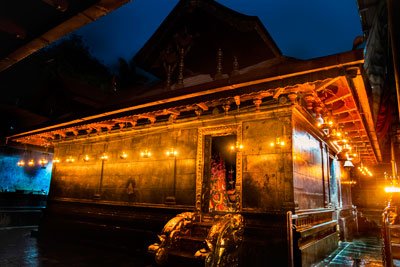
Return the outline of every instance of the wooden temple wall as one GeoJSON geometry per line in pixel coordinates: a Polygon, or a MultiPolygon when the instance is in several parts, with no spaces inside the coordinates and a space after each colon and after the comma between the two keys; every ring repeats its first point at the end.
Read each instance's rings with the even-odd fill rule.
{"type": "Polygon", "coordinates": [[[55,150],[55,155],[60,158],[66,158],[71,157],[75,158],[75,162],[69,163],[57,164],[53,175],[52,190],[52,196],[56,197],[91,200],[99,190],[100,182],[102,178],[102,186],[99,198],[103,201],[128,202],[151,204],[163,204],[167,196],[173,194],[174,158],[166,157],[166,151],[172,147],[177,150],[179,154],[176,158],[176,180],[177,204],[186,205],[194,205],[195,193],[195,169],[197,134],[197,128],[190,129],[174,129],[161,131],[156,129],[138,133],[123,133],[110,136],[89,137],[85,140],[79,140],[69,143],[60,144],[55,150]],[[141,157],[140,153],[146,149],[153,154],[147,158],[141,157]],[[104,152],[109,158],[103,162],[100,158],[104,152]],[[121,158],[121,153],[127,153],[127,158],[121,158]],[[89,159],[86,163],[84,159],[85,155],[89,155],[89,159]]]}
{"type": "MultiPolygon", "coordinates": [[[[199,177],[202,173],[198,169],[203,161],[198,149],[199,140],[206,134],[223,133],[225,127],[238,129],[237,135],[244,148],[241,152],[241,165],[239,169],[242,179],[237,179],[236,188],[240,195],[240,211],[245,217],[246,225],[243,255],[251,266],[251,259],[256,264],[287,264],[288,255],[287,216],[288,211],[295,213],[300,210],[314,210],[318,212],[325,207],[330,198],[329,179],[325,179],[328,175],[328,149],[309,132],[306,121],[299,119],[299,113],[294,106],[278,106],[272,109],[240,114],[235,116],[213,115],[199,119],[184,119],[175,123],[149,126],[130,131],[113,132],[105,135],[96,135],[62,142],[55,146],[55,156],[63,161],[54,165],[49,204],[42,225],[48,228],[62,228],[67,232],[83,231],[87,234],[94,229],[93,236],[100,237],[95,232],[101,231],[102,235],[111,239],[119,235],[117,243],[131,235],[143,246],[155,241],[156,235],[167,221],[178,213],[185,211],[193,211],[198,207],[199,177]],[[166,198],[173,194],[174,168],[176,180],[176,204],[166,203],[166,198]],[[175,170],[174,159],[166,156],[166,151],[172,147],[178,151],[175,170]],[[140,152],[147,149],[153,154],[148,158],[141,157],[140,152]],[[107,160],[99,159],[104,152],[109,156],[107,160]],[[66,163],[65,160],[70,157],[76,158],[74,162],[66,163]],[[278,138],[286,143],[281,146],[276,144],[278,138]],[[129,156],[125,160],[119,156],[124,152],[129,156]],[[91,158],[87,162],[83,160],[86,154],[91,158]]],[[[315,249],[318,245],[330,244],[325,250],[317,253],[319,257],[335,245],[336,239],[322,235],[325,242],[319,243],[321,231],[317,230],[302,239],[295,236],[294,245],[296,249],[298,240],[308,241],[305,247],[315,249]]],[[[330,220],[325,208],[322,215],[311,215],[303,220],[319,225],[323,216],[323,224],[330,220]]],[[[304,252],[296,250],[293,258],[299,262],[306,258],[304,252]]],[[[321,228],[324,233],[336,226],[334,222],[328,230],[321,228]]],[[[307,259],[312,263],[316,258],[307,259]]]]}
{"type": "Polygon", "coordinates": [[[242,156],[243,196],[243,209],[254,211],[282,210],[282,203],[293,203],[291,145],[291,128],[290,109],[277,117],[276,112],[262,113],[250,116],[246,115],[243,119],[230,117],[214,120],[175,124],[171,127],[151,127],[138,131],[115,133],[109,135],[97,136],[67,141],[59,144],[55,147],[55,157],[62,159],[62,163],[56,163],[53,172],[51,188],[51,198],[69,200],[93,200],[100,188],[100,180],[102,180],[100,201],[141,204],[165,205],[165,198],[173,194],[174,158],[165,156],[167,149],[174,148],[178,153],[176,160],[176,204],[195,208],[196,157],[198,138],[202,138],[198,133],[199,128],[222,128],[226,125],[240,125],[243,147],[242,156]],[[272,147],[270,142],[275,142],[278,137],[286,142],[285,147],[272,147]],[[151,157],[145,158],[141,157],[140,152],[146,149],[152,153],[151,157]],[[129,199],[129,191],[133,186],[135,198],[129,199]],[[107,160],[99,159],[104,153],[108,156],[107,160]],[[70,157],[75,161],[68,163],[64,161],[70,157]],[[126,159],[120,157],[123,152],[128,155],[126,159]],[[89,155],[89,161],[84,161],[85,155],[89,155]]]}

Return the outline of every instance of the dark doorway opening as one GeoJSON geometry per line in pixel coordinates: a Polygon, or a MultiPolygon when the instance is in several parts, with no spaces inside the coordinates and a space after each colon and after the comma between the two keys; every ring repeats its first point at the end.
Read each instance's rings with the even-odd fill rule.
{"type": "Polygon", "coordinates": [[[236,152],[229,150],[230,146],[236,144],[236,135],[225,135],[223,136],[206,136],[205,149],[205,163],[203,185],[204,194],[203,205],[203,212],[232,212],[236,211],[236,204],[238,200],[238,195],[236,191],[236,152]]]}

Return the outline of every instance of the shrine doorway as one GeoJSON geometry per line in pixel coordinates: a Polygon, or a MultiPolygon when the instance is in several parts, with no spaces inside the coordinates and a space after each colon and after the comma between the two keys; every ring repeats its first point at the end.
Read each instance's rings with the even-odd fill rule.
{"type": "Polygon", "coordinates": [[[202,209],[203,213],[233,212],[237,211],[237,207],[238,195],[236,191],[236,174],[237,170],[236,165],[236,152],[231,150],[230,146],[236,144],[237,136],[233,134],[218,136],[206,135],[204,145],[204,163],[203,186],[203,194],[202,209]]]}
{"type": "Polygon", "coordinates": [[[242,144],[242,124],[233,124],[223,126],[199,128],[196,164],[197,168],[196,175],[196,210],[204,214],[209,214],[233,212],[240,212],[242,208],[241,204],[242,194],[242,151],[229,148],[242,144]]]}

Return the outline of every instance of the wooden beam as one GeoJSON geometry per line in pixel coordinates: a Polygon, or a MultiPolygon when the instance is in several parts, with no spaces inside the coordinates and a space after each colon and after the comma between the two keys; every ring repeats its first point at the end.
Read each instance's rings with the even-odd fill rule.
{"type": "Polygon", "coordinates": [[[320,91],[324,89],[330,85],[334,83],[340,79],[342,77],[337,77],[333,78],[328,80],[329,81],[323,82],[316,87],[315,90],[316,92],[320,91]]]}
{"type": "Polygon", "coordinates": [[[325,105],[329,105],[340,100],[343,100],[344,99],[352,96],[351,93],[350,93],[343,95],[339,97],[336,97],[327,101],[325,99],[324,103],[325,105]]]}
{"type": "Polygon", "coordinates": [[[278,90],[277,88],[273,94],[273,98],[276,99],[284,92],[285,88],[278,88],[278,90]]]}
{"type": "Polygon", "coordinates": [[[203,102],[201,103],[200,103],[195,104],[203,110],[203,111],[207,111],[208,110],[208,106],[203,102]]]}

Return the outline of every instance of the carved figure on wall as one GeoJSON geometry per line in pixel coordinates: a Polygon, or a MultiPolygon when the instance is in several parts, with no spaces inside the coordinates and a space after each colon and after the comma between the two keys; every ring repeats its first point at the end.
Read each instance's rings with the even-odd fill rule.
{"type": "Polygon", "coordinates": [[[129,202],[133,202],[136,201],[136,197],[135,188],[136,184],[134,179],[132,178],[131,177],[128,181],[126,188],[126,191],[128,196],[128,200],[129,202]]]}

